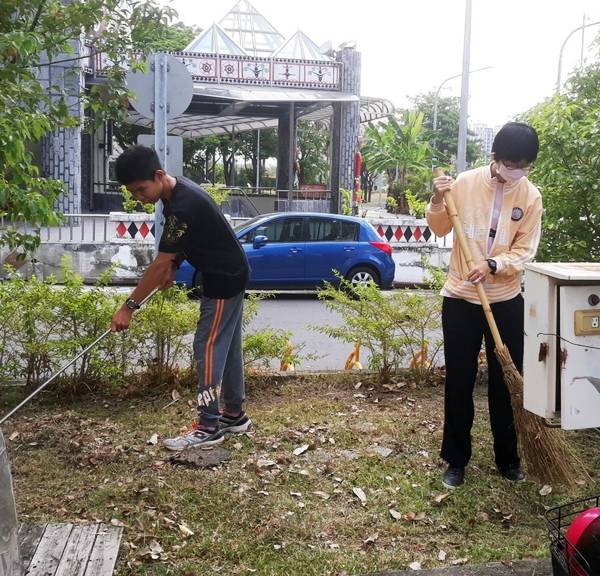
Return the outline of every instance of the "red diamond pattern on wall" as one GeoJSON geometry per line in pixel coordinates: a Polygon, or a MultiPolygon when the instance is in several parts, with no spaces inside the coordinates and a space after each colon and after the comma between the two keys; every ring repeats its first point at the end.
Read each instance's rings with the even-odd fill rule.
{"type": "Polygon", "coordinates": [[[400,226],[398,226],[394,234],[395,237],[398,242],[401,241],[403,234],[402,230],[400,226]]]}
{"type": "Polygon", "coordinates": [[[139,228],[139,232],[143,238],[146,238],[150,230],[146,223],[144,222],[139,228]]]}
{"type": "Polygon", "coordinates": [[[420,241],[422,234],[420,227],[416,226],[413,232],[414,237],[416,241],[420,241]]]}
{"type": "Polygon", "coordinates": [[[123,222],[119,222],[119,223],[116,228],[116,231],[119,237],[123,238],[126,232],[127,232],[127,228],[124,224],[123,222]]]}

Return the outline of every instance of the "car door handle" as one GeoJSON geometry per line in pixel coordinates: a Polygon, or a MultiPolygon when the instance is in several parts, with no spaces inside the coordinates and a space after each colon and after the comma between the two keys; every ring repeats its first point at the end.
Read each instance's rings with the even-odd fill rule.
{"type": "Polygon", "coordinates": [[[355,247],[347,246],[345,248],[344,246],[344,251],[349,252],[355,251],[355,247]]]}
{"type": "Polygon", "coordinates": [[[289,251],[294,254],[296,254],[302,251],[300,248],[292,247],[294,248],[290,248],[289,251]]]}

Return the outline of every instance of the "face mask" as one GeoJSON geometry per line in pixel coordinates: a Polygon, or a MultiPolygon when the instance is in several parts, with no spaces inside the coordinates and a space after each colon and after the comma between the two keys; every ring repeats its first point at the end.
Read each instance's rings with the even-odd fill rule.
{"type": "Polygon", "coordinates": [[[528,175],[530,168],[528,167],[520,169],[506,167],[502,162],[497,162],[497,171],[500,177],[508,182],[515,182],[528,175]]]}

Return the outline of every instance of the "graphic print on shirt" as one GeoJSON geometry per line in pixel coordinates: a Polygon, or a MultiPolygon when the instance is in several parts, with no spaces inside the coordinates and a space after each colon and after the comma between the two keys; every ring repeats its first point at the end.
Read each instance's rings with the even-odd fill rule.
{"type": "Polygon", "coordinates": [[[169,215],[166,220],[163,234],[161,240],[166,244],[176,244],[185,234],[187,230],[187,223],[179,221],[175,215],[169,215]]]}

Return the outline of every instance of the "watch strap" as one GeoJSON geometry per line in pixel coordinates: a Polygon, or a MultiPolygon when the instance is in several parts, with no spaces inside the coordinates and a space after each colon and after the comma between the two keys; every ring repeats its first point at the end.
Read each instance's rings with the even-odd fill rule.
{"type": "Polygon", "coordinates": [[[130,297],[128,297],[125,303],[127,307],[128,308],[132,310],[136,310],[140,309],[141,306],[134,300],[130,297]]]}

